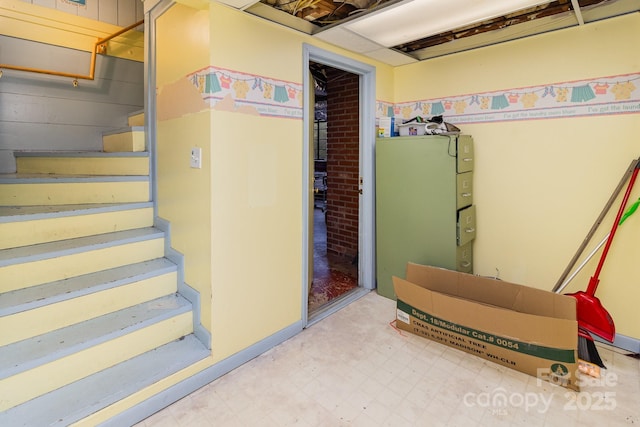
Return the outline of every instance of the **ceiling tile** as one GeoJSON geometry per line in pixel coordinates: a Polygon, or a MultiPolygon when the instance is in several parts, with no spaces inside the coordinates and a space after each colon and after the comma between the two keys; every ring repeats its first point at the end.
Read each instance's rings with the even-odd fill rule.
{"type": "Polygon", "coordinates": [[[314,35],[314,37],[327,42],[358,53],[364,53],[380,49],[381,46],[342,27],[334,27],[321,31],[314,35]]]}
{"type": "Polygon", "coordinates": [[[402,53],[389,49],[383,48],[379,48],[378,50],[367,52],[365,55],[371,58],[387,64],[393,66],[398,66],[418,62],[418,60],[412,57],[402,53]]]}

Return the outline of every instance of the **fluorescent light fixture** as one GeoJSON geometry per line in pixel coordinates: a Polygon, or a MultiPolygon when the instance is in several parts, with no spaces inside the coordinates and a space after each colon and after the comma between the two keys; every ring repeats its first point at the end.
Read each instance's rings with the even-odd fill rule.
{"type": "Polygon", "coordinates": [[[531,7],[551,2],[538,0],[406,0],[344,24],[346,28],[383,46],[388,47],[394,46],[469,25],[531,7]]]}

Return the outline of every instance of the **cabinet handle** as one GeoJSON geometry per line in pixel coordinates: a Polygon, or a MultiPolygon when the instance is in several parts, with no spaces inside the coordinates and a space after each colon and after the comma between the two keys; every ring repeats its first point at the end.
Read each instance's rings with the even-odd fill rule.
{"type": "Polygon", "coordinates": [[[465,268],[469,267],[471,264],[470,262],[466,261],[462,262],[461,261],[461,266],[465,268]]]}
{"type": "Polygon", "coordinates": [[[461,193],[460,195],[463,197],[470,197],[471,195],[471,193],[461,193]]]}
{"type": "Polygon", "coordinates": [[[470,233],[471,233],[475,232],[475,228],[473,228],[469,227],[471,228],[467,228],[466,227],[465,232],[470,233]]]}
{"type": "Polygon", "coordinates": [[[473,161],[473,158],[463,158],[463,162],[469,162],[473,161]]]}

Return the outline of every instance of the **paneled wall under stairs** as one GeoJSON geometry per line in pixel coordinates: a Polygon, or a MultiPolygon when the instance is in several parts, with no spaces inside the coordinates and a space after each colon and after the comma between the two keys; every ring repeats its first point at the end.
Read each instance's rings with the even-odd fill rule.
{"type": "Polygon", "coordinates": [[[148,390],[166,378],[209,356],[211,352],[193,335],[193,304],[178,293],[178,267],[165,256],[165,232],[155,228],[149,186],[149,156],[145,151],[102,152],[30,152],[17,155],[17,174],[0,174],[0,340],[0,425],[68,425],[138,395],[149,395],[148,390]]]}
{"type": "MultiPolygon", "coordinates": [[[[94,80],[79,80],[77,88],[72,84],[74,79],[12,70],[4,70],[0,82],[0,103],[8,108],[0,109],[0,173],[11,173],[17,171],[13,152],[26,150],[43,151],[98,151],[102,149],[102,133],[124,125],[128,115],[144,108],[144,63],[110,56],[97,55],[94,80]]],[[[91,53],[0,35],[1,62],[14,65],[88,75],[91,53]]]]}
{"type": "Polygon", "coordinates": [[[53,9],[63,12],[83,17],[124,27],[132,24],[142,19],[144,14],[143,1],[139,0],[89,0],[82,2],[76,2],[68,0],[20,0],[24,2],[53,9]]]}

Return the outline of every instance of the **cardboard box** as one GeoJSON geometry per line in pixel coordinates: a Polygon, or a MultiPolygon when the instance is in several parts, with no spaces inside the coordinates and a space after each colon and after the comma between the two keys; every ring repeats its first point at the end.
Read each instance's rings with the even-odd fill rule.
{"type": "Polygon", "coordinates": [[[439,268],[408,263],[406,280],[393,276],[394,289],[397,296],[397,328],[419,335],[499,364],[574,390],[579,390],[577,345],[578,337],[575,298],[490,278],[486,278],[439,268]]]}
{"type": "Polygon", "coordinates": [[[393,118],[389,117],[380,117],[378,120],[378,137],[390,137],[394,136],[393,124],[394,122],[393,118]]]}

